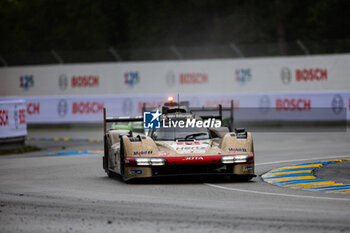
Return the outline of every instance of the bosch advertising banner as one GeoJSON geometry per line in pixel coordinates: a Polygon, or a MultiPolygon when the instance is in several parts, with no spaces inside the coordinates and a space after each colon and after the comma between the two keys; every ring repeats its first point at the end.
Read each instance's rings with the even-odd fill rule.
{"type": "Polygon", "coordinates": [[[135,116],[141,114],[143,103],[148,107],[156,107],[163,104],[167,96],[180,94],[180,101],[188,101],[191,107],[215,107],[219,105],[228,106],[233,98],[235,109],[235,119],[256,120],[314,120],[322,121],[346,119],[350,120],[350,102],[349,98],[350,88],[350,55],[346,54],[336,55],[302,56],[266,58],[198,60],[147,62],[123,62],[88,64],[9,67],[0,67],[0,76],[4,85],[0,85],[1,99],[26,99],[26,109],[27,123],[51,123],[102,122],[103,107],[107,107],[107,114],[115,116],[135,116]]]}
{"type": "MultiPolygon", "coordinates": [[[[180,101],[188,101],[191,107],[216,107],[220,104],[224,107],[229,107],[232,99],[234,100],[235,116],[235,120],[252,121],[275,120],[298,121],[327,121],[350,120],[350,91],[346,92],[339,92],[329,91],[326,92],[274,93],[240,94],[180,94],[180,101]]],[[[103,96],[99,95],[93,96],[89,95],[83,96],[53,96],[25,97],[26,105],[25,109],[28,123],[65,123],[102,122],[103,107],[106,107],[108,116],[137,116],[142,114],[142,109],[144,102],[148,108],[162,106],[167,99],[167,95],[107,95],[103,96]]],[[[177,101],[177,95],[174,100],[177,101]]]]}
{"type": "Polygon", "coordinates": [[[26,108],[25,101],[21,100],[0,100],[0,138],[2,139],[7,138],[18,137],[27,135],[27,127],[26,112],[26,108]]]}
{"type": "Polygon", "coordinates": [[[31,66],[15,67],[0,67],[0,76],[4,85],[0,85],[0,92],[2,96],[37,96],[104,95],[163,94],[167,95],[180,93],[187,94],[255,93],[270,92],[297,92],[320,91],[345,91],[350,90],[350,54],[340,55],[301,56],[265,58],[228,59],[171,61],[149,62],[123,62],[88,64],[31,66]]]}

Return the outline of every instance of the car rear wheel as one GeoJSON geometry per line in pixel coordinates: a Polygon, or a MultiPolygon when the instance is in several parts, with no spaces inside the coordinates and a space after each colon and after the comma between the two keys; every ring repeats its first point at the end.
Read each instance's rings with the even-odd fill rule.
{"type": "Polygon", "coordinates": [[[126,181],[125,176],[125,163],[124,148],[124,144],[122,139],[121,137],[120,144],[120,173],[122,178],[124,182],[126,181]]]}
{"type": "Polygon", "coordinates": [[[107,174],[108,168],[108,144],[106,134],[104,137],[104,149],[103,164],[103,168],[107,174]]]}
{"type": "Polygon", "coordinates": [[[104,150],[103,163],[103,167],[106,173],[109,178],[113,178],[115,175],[115,173],[109,170],[108,159],[109,161],[109,151],[110,145],[109,145],[107,136],[105,134],[104,139],[104,150]]]}

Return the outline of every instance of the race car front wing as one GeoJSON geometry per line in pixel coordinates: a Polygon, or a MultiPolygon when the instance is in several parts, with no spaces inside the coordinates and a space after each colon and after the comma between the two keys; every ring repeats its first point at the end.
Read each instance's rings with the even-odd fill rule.
{"type": "Polygon", "coordinates": [[[255,178],[254,169],[254,154],[238,154],[236,155],[227,155],[205,156],[194,156],[172,157],[161,158],[157,157],[125,157],[125,175],[127,179],[134,178],[140,178],[164,176],[175,176],[179,175],[183,176],[198,175],[249,175],[255,178]]]}

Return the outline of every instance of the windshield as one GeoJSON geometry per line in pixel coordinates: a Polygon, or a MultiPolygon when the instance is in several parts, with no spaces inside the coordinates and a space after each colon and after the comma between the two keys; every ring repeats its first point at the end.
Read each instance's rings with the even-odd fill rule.
{"type": "Polygon", "coordinates": [[[151,137],[155,140],[168,140],[187,139],[185,140],[196,139],[201,140],[210,138],[208,129],[203,127],[199,128],[193,127],[194,128],[189,128],[171,127],[167,128],[161,127],[163,128],[156,129],[151,132],[151,137]]]}

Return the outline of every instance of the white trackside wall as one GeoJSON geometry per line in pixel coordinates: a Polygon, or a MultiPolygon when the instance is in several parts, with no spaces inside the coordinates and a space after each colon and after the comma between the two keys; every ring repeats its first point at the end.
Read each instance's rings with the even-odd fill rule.
{"type": "MultiPolygon", "coordinates": [[[[332,111],[335,118],[347,111],[347,119],[350,119],[350,54],[342,55],[279,57],[272,58],[226,59],[182,61],[99,63],[90,64],[31,66],[0,68],[0,78],[3,82],[0,86],[1,99],[25,99],[27,103],[27,123],[89,122],[101,122],[103,106],[107,108],[107,114],[117,116],[132,116],[139,115],[144,101],[149,106],[156,106],[162,104],[168,95],[176,96],[180,93],[180,100],[189,100],[191,106],[216,106],[220,103],[227,107],[231,99],[235,99],[235,106],[239,108],[253,107],[258,108],[277,108],[281,112],[306,112],[316,108],[328,108],[332,110],[326,119],[332,119],[332,111]]],[[[286,113],[285,120],[290,120],[291,115],[286,113]]],[[[276,118],[283,118],[283,114],[279,114],[276,118]]],[[[295,114],[296,119],[303,114],[295,114]]]]}
{"type": "Polygon", "coordinates": [[[25,136],[27,135],[26,108],[25,101],[21,100],[8,100],[4,101],[0,100],[0,139],[25,136]]]}

